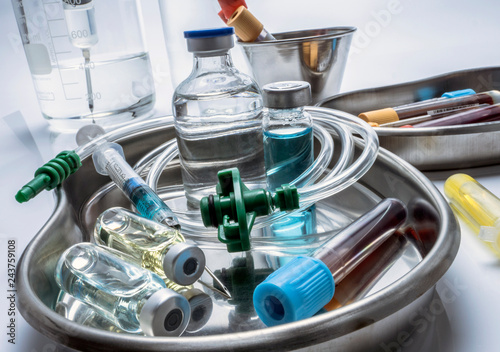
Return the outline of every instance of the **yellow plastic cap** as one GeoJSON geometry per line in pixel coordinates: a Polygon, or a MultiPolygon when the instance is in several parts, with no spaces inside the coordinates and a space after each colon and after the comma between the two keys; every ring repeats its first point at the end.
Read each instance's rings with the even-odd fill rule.
{"type": "Polygon", "coordinates": [[[236,35],[244,42],[252,42],[256,40],[262,31],[264,27],[262,23],[256,18],[253,15],[250,11],[243,6],[240,6],[232,15],[228,20],[227,25],[234,27],[236,35]]]}
{"type": "Polygon", "coordinates": [[[377,110],[362,113],[357,116],[367,122],[372,122],[377,123],[380,125],[386,123],[392,122],[399,121],[399,117],[395,110],[391,108],[387,108],[383,109],[377,110]]]}

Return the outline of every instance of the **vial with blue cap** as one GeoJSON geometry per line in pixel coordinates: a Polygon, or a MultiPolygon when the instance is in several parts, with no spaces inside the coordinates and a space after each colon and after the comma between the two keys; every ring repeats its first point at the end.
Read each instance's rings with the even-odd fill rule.
{"type": "Polygon", "coordinates": [[[237,167],[244,176],[243,181],[251,188],[262,188],[265,184],[265,177],[262,122],[263,103],[260,88],[252,78],[238,71],[232,62],[230,50],[234,45],[234,29],[230,27],[184,32],[188,51],[194,53],[193,69],[189,77],[176,88],[173,98],[173,110],[183,183],[188,204],[192,209],[198,209],[201,198],[214,193],[217,180],[217,172],[222,169],[237,167]]]}
{"type": "Polygon", "coordinates": [[[310,256],[298,256],[274,272],[264,281],[256,287],[253,297],[254,307],[260,319],[268,326],[273,326],[296,321],[310,317],[322,309],[332,299],[335,289],[335,284],[339,282],[394,233],[399,228],[405,224],[407,217],[407,209],[403,202],[394,198],[386,198],[374,207],[312,252],[310,256]]]}

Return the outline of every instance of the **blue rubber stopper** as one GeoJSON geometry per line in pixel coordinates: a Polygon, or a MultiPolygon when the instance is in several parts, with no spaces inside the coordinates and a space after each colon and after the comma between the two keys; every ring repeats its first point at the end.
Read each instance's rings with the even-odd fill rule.
{"type": "Polygon", "coordinates": [[[447,98],[454,98],[458,97],[472,95],[477,93],[472,89],[464,89],[462,90],[458,90],[444,93],[442,96],[442,97],[447,98]]]}
{"type": "Polygon", "coordinates": [[[260,319],[268,326],[272,326],[292,322],[311,317],[315,314],[332,299],[335,288],[334,280],[330,271],[326,265],[320,260],[315,258],[303,256],[298,256],[271,274],[267,279],[257,286],[254,292],[253,299],[254,307],[260,319]]]}
{"type": "Polygon", "coordinates": [[[220,28],[205,29],[199,30],[194,30],[184,31],[184,37],[187,38],[210,38],[223,36],[232,35],[234,34],[234,28],[232,27],[222,27],[220,28]]]}

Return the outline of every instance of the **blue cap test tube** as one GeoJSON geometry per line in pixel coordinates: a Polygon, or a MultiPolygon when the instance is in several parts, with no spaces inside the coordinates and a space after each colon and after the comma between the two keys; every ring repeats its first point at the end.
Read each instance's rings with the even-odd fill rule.
{"type": "Polygon", "coordinates": [[[335,235],[316,250],[309,256],[298,256],[273,273],[264,281],[256,287],[253,297],[254,307],[261,320],[268,326],[272,326],[291,322],[310,317],[316,313],[332,299],[336,284],[341,280],[406,222],[407,214],[406,206],[399,199],[387,198],[335,235]]]}

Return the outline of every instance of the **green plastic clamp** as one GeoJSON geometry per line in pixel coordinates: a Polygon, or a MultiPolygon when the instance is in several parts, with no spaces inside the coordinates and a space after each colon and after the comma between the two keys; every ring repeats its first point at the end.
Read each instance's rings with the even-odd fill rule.
{"type": "Polygon", "coordinates": [[[79,169],[82,164],[79,156],[73,151],[64,151],[35,171],[34,178],[20,189],[15,196],[15,199],[20,203],[26,202],[33,198],[43,190],[45,189],[49,190],[53,189],[63,182],[68,177],[79,169]]]}
{"type": "Polygon", "coordinates": [[[262,189],[250,190],[242,183],[238,168],[233,168],[218,171],[217,194],[202,198],[200,204],[202,219],[205,227],[218,227],[218,237],[221,242],[225,243],[229,252],[238,252],[250,250],[250,233],[257,216],[269,215],[276,209],[287,211],[299,208],[298,194],[295,186],[283,185],[277,189],[273,197],[269,191],[262,189]]]}

